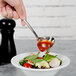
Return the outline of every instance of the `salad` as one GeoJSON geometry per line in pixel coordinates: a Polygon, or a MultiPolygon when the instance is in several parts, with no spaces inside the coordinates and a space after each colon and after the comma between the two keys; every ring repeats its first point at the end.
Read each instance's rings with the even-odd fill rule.
{"type": "Polygon", "coordinates": [[[61,60],[56,56],[58,55],[52,55],[47,52],[45,53],[46,54],[41,57],[39,56],[40,52],[39,52],[36,54],[31,53],[31,55],[25,57],[21,60],[19,62],[20,65],[27,68],[31,68],[42,69],[47,69],[57,67],[61,65],[62,64],[62,60],[61,60]]]}

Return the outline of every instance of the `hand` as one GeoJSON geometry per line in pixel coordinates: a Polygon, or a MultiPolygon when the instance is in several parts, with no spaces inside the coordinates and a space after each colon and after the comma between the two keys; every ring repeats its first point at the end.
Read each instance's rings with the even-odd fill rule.
{"type": "Polygon", "coordinates": [[[24,19],[26,19],[26,13],[24,5],[22,1],[23,0],[0,0],[0,11],[2,16],[5,17],[17,19],[19,19],[20,17],[22,25],[25,25],[24,19]]]}

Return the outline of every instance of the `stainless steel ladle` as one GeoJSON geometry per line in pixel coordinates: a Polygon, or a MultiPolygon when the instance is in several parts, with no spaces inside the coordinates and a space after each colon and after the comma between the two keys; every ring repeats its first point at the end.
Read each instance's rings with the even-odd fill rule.
{"type": "Polygon", "coordinates": [[[24,20],[29,29],[32,31],[35,36],[37,40],[37,41],[50,40],[53,44],[55,41],[54,37],[47,36],[43,37],[39,37],[32,27],[31,26],[27,20],[24,20]]]}

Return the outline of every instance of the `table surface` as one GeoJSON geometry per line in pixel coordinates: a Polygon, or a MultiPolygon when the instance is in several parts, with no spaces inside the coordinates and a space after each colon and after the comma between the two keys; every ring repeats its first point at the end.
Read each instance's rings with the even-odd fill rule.
{"type": "MultiPolygon", "coordinates": [[[[59,40],[61,41],[57,40],[56,39],[55,44],[51,49],[51,52],[55,52],[58,53],[68,56],[70,58],[71,62],[69,66],[65,68],[60,70],[57,74],[56,76],[76,76],[76,61],[75,57],[76,51],[76,41],[74,40],[59,40]]],[[[36,45],[36,41],[34,40],[15,40],[16,47],[17,51],[17,54],[23,53],[27,52],[38,51],[38,49],[36,45]]],[[[0,76],[26,76],[21,72],[22,71],[18,69],[13,66],[11,65],[13,64],[8,63],[10,64],[0,66],[0,76]]]]}

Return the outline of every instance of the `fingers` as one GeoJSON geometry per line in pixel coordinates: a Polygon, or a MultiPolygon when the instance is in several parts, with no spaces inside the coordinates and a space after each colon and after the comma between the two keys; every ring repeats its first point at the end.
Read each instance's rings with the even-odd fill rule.
{"type": "MultiPolygon", "coordinates": [[[[5,7],[1,8],[0,7],[0,11],[2,15],[2,16],[6,18],[6,17],[10,18],[19,19],[20,18],[16,11],[13,11],[10,6],[6,6],[6,9],[5,7]]],[[[24,27],[25,23],[24,20],[21,20],[21,23],[24,27]]]]}
{"type": "Polygon", "coordinates": [[[20,19],[19,18],[19,17],[16,11],[15,11],[8,5],[7,4],[6,8],[8,16],[8,18],[20,19]]]}
{"type": "Polygon", "coordinates": [[[1,12],[2,16],[6,18],[6,17],[11,18],[13,18],[13,12],[10,6],[8,4],[6,7],[2,7],[1,10],[1,12]]]}
{"type": "Polygon", "coordinates": [[[18,14],[21,19],[21,23],[24,27],[25,24],[24,19],[26,19],[26,13],[24,5],[22,1],[23,0],[19,0],[20,2],[20,3],[15,5],[15,8],[18,14]]]}
{"type": "MultiPolygon", "coordinates": [[[[26,11],[23,3],[22,1],[22,7],[25,19],[27,19],[26,15],[26,11]]],[[[21,20],[21,24],[24,26],[26,24],[24,20],[21,20]]]]}
{"type": "Polygon", "coordinates": [[[22,7],[25,19],[27,19],[25,7],[22,1],[22,7]]]}
{"type": "MultiPolygon", "coordinates": [[[[8,4],[6,7],[7,14],[9,19],[10,18],[19,19],[19,16],[16,11],[12,10],[12,9],[8,4]]],[[[21,19],[21,23],[24,27],[25,23],[24,20],[21,19]]]]}
{"type": "Polygon", "coordinates": [[[6,7],[0,8],[1,15],[6,18],[6,17],[9,18],[19,19],[19,17],[16,11],[12,10],[12,9],[8,4],[6,7]]]}
{"type": "Polygon", "coordinates": [[[11,12],[9,13],[8,7],[7,10],[8,10],[7,13],[8,13],[8,16],[12,18],[12,10],[13,10],[13,18],[17,19],[20,18],[23,25],[26,23],[23,20],[26,19],[26,11],[25,11],[25,8],[23,3],[22,0],[4,0],[7,4],[9,4],[11,7],[14,7],[16,9],[14,10],[13,9],[11,10],[11,9],[9,8],[11,12]],[[16,11],[15,11],[16,10],[16,11]]]}
{"type": "Polygon", "coordinates": [[[8,6],[7,4],[6,9],[8,16],[8,18],[13,18],[13,11],[9,5],[8,6]]]}
{"type": "Polygon", "coordinates": [[[19,16],[16,11],[13,11],[13,18],[15,19],[19,19],[19,16]]]}
{"type": "Polygon", "coordinates": [[[22,20],[26,19],[26,14],[25,16],[26,12],[23,10],[25,10],[22,0],[18,0],[14,7],[16,10],[18,14],[21,19],[22,20]],[[19,1],[19,2],[18,3],[18,1],[19,1]]]}
{"type": "MultiPolygon", "coordinates": [[[[27,19],[26,14],[26,12],[23,2],[22,3],[23,6],[22,7],[25,19],[27,19]]],[[[21,24],[24,26],[26,24],[24,20],[21,20],[21,24]]]]}
{"type": "Polygon", "coordinates": [[[21,20],[21,23],[24,27],[25,25],[26,24],[24,20],[21,20]]]}
{"type": "Polygon", "coordinates": [[[5,0],[0,0],[0,8],[4,7],[6,4],[4,1],[5,0]]]}
{"type": "Polygon", "coordinates": [[[4,7],[2,8],[1,9],[1,14],[3,17],[7,17],[7,12],[5,7],[4,7]]]}

